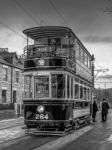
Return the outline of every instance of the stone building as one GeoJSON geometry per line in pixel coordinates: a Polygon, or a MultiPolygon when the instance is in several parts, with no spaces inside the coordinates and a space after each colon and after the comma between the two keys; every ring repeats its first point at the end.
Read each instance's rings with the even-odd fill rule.
{"type": "Polygon", "coordinates": [[[23,86],[24,81],[22,73],[23,69],[23,60],[22,58],[17,56],[16,52],[8,52],[8,49],[4,49],[0,48],[0,104],[18,103],[22,103],[22,99],[24,84],[23,86]]]}

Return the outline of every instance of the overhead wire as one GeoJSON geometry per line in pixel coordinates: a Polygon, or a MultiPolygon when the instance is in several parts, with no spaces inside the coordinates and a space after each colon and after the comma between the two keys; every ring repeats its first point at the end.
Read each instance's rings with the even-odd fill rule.
{"type": "Polygon", "coordinates": [[[20,34],[20,33],[13,29],[9,26],[6,24],[2,22],[0,22],[0,23],[2,26],[7,28],[8,29],[21,37],[26,40],[26,38],[20,34]]]}
{"type": "MultiPolygon", "coordinates": [[[[5,23],[1,22],[0,23],[1,25],[9,30],[14,33],[18,35],[18,36],[22,38],[26,41],[27,39],[22,35],[18,32],[5,23]]],[[[30,43],[34,43],[33,42],[29,40],[30,43]]]]}
{"type": "MultiPolygon", "coordinates": [[[[35,18],[33,14],[32,13],[29,8],[28,9],[25,4],[25,8],[20,2],[21,1],[14,0],[14,1],[25,13],[29,16],[31,17],[29,18],[33,18],[32,19],[36,24],[41,25],[41,21],[39,19],[35,18]]],[[[22,3],[23,3],[23,2],[22,1],[22,3]]]]}
{"type": "MultiPolygon", "coordinates": [[[[41,20],[34,16],[34,15],[31,10],[28,6],[27,4],[27,7],[25,3],[24,2],[24,0],[22,0],[22,4],[23,2],[24,4],[24,6],[25,6],[27,10],[28,12],[29,10],[29,12],[37,21],[37,23],[38,21],[41,26],[42,24],[43,22],[46,26],[47,24],[43,19],[41,20]]],[[[20,1],[19,0],[19,2],[20,2],[20,1]]]]}
{"type": "Polygon", "coordinates": [[[62,14],[56,7],[54,3],[50,0],[48,0],[52,7],[54,8],[57,13],[61,18],[68,27],[70,27],[68,24],[68,23],[62,14]]]}

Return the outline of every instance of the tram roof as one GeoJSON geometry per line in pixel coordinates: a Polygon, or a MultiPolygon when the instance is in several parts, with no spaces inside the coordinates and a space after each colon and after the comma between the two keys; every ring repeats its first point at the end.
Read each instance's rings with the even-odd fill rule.
{"type": "Polygon", "coordinates": [[[36,27],[27,29],[22,32],[29,37],[34,40],[36,40],[40,38],[49,37],[64,37],[69,36],[73,36],[77,37],[75,35],[70,28],[66,27],[58,26],[43,26],[39,27],[36,27]]]}

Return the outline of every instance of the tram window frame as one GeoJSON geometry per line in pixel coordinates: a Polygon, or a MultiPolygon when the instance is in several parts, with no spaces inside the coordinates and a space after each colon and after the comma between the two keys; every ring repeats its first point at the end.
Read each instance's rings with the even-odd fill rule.
{"type": "Polygon", "coordinates": [[[79,85],[77,84],[73,85],[75,86],[74,89],[75,89],[74,94],[75,99],[79,99],[79,85]],[[77,87],[76,88],[76,86],[77,86],[77,87]]]}
{"type": "Polygon", "coordinates": [[[80,47],[80,60],[84,65],[84,51],[81,45],[80,47]]]}
{"type": "Polygon", "coordinates": [[[46,98],[46,97],[49,97],[50,94],[50,90],[49,90],[49,81],[50,79],[49,79],[49,75],[39,75],[39,76],[36,76],[34,77],[34,98],[46,98]],[[38,95],[39,93],[35,92],[38,91],[38,90],[35,89],[39,89],[38,83],[39,83],[41,77],[42,78],[45,79],[46,78],[46,85],[44,81],[43,82],[40,82],[40,85],[42,85],[43,84],[44,85],[45,84],[45,86],[42,87],[42,86],[40,88],[41,91],[40,92],[41,92],[41,95],[38,95]],[[45,91],[47,92],[45,93],[45,91]],[[36,81],[36,80],[38,80],[36,81]],[[38,79],[39,79],[39,80],[38,79]],[[48,86],[48,87],[47,86],[48,86]],[[44,88],[43,87],[44,87],[44,88]],[[43,89],[42,89],[43,88],[43,89]],[[44,92],[44,93],[43,93],[44,92]]]}
{"type": "Polygon", "coordinates": [[[74,103],[74,108],[76,109],[80,109],[78,108],[83,109],[84,108],[84,104],[83,103],[85,102],[78,102],[78,101],[74,103]]]}
{"type": "Polygon", "coordinates": [[[86,52],[84,52],[84,62],[85,66],[89,67],[88,66],[88,56],[86,52]]]}
{"type": "Polygon", "coordinates": [[[73,100],[73,77],[71,77],[71,97],[73,100]]]}
{"type": "Polygon", "coordinates": [[[88,68],[91,69],[91,59],[89,55],[88,58],[88,68]]]}
{"type": "Polygon", "coordinates": [[[70,98],[70,77],[71,76],[67,75],[67,98],[70,98]]]}
{"type": "Polygon", "coordinates": [[[33,96],[33,89],[32,91],[33,87],[33,76],[31,75],[25,75],[24,78],[24,98],[32,98],[33,96]],[[27,78],[27,82],[26,84],[25,78],[27,78]]]}
{"type": "Polygon", "coordinates": [[[78,42],[76,40],[75,45],[76,52],[75,56],[76,54],[76,59],[78,59],[79,61],[80,57],[80,48],[78,42]]]}
{"type": "Polygon", "coordinates": [[[51,97],[54,98],[65,98],[65,75],[63,74],[51,74],[51,97]],[[62,84],[59,80],[58,82],[59,79],[59,76],[63,76],[62,77],[61,81],[62,79],[62,84]],[[55,77],[54,80],[55,81],[53,84],[53,75],[55,77]],[[60,85],[60,89],[58,89],[59,87],[60,85]]]}
{"type": "Polygon", "coordinates": [[[83,88],[84,92],[84,100],[87,100],[87,88],[85,87],[83,88]]]}
{"type": "Polygon", "coordinates": [[[90,100],[90,89],[88,87],[88,100],[90,100]]]}
{"type": "Polygon", "coordinates": [[[88,102],[84,102],[84,107],[85,109],[89,107],[90,105],[90,103],[88,102]]]}
{"type": "Polygon", "coordinates": [[[83,99],[84,95],[83,90],[84,89],[83,86],[80,86],[80,99],[84,100],[83,99]]]}
{"type": "Polygon", "coordinates": [[[78,78],[75,78],[75,81],[79,83],[80,82],[78,78]]]}

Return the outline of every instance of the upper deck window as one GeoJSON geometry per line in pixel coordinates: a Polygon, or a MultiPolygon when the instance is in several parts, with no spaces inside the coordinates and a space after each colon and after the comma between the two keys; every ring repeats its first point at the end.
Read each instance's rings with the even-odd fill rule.
{"type": "Polygon", "coordinates": [[[84,63],[88,68],[88,56],[86,52],[84,52],[84,63]]]}
{"type": "Polygon", "coordinates": [[[79,49],[81,50],[80,55],[80,59],[83,64],[84,62],[84,51],[82,47],[79,49]]]}
{"type": "Polygon", "coordinates": [[[75,44],[76,54],[76,59],[78,59],[79,61],[80,57],[80,47],[78,42],[76,40],[75,44]]]}

